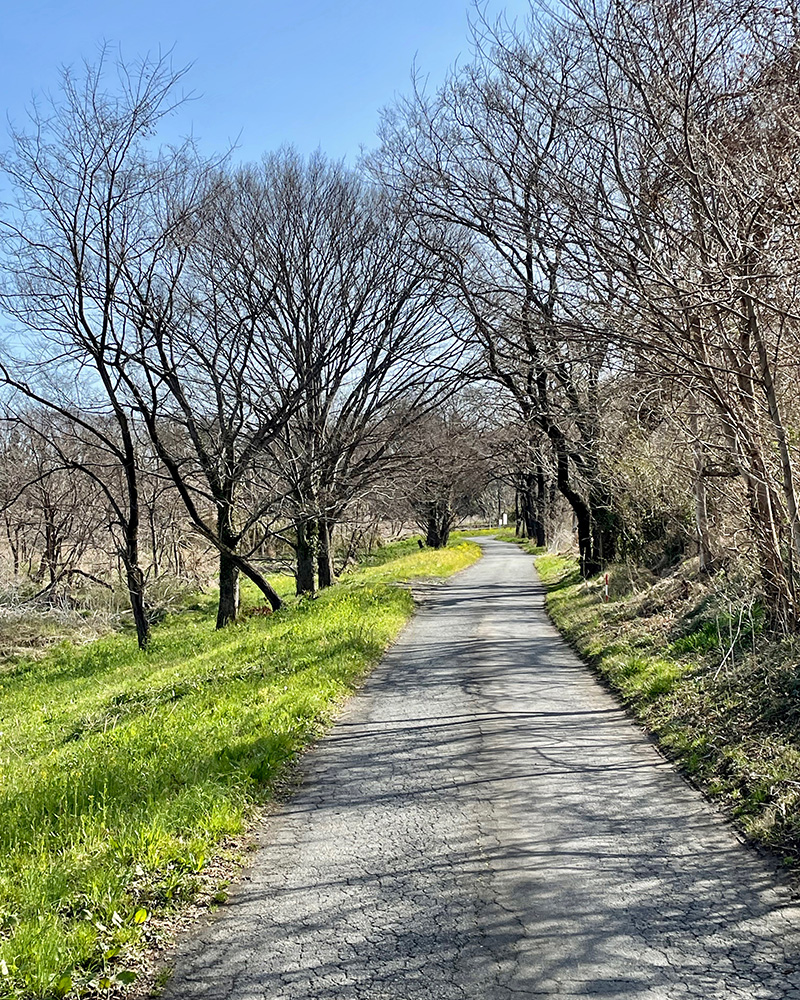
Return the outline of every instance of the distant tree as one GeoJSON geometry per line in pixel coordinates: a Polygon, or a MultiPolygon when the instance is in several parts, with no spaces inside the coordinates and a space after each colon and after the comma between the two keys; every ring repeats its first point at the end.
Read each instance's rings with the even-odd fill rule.
{"type": "Polygon", "coordinates": [[[92,461],[86,453],[85,443],[76,439],[68,422],[46,409],[28,409],[6,423],[0,455],[0,493],[8,543],[12,558],[14,577],[19,578],[25,562],[28,575],[41,588],[36,597],[55,601],[67,596],[76,576],[89,577],[97,582],[103,582],[81,567],[83,557],[105,532],[107,520],[101,497],[88,477],[75,475],[73,469],[92,461]]]}
{"type": "Polygon", "coordinates": [[[396,438],[396,445],[404,456],[403,466],[397,477],[398,491],[402,504],[423,532],[426,546],[439,549],[447,545],[451,530],[459,520],[478,511],[481,498],[490,480],[491,468],[490,449],[477,427],[454,405],[446,405],[426,414],[396,438]]]}

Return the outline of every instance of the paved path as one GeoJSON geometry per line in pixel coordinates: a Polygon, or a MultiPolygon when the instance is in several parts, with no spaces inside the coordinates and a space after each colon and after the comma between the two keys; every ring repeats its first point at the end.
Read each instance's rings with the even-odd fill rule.
{"type": "Polygon", "coordinates": [[[800,998],[800,912],[757,854],[743,846],[706,802],[680,779],[563,643],[547,620],[529,556],[509,544],[485,540],[483,561],[432,592],[425,605],[332,732],[308,758],[307,780],[296,796],[269,821],[255,864],[219,918],[182,948],[168,1000],[508,1000],[513,997],[626,1000],[800,998]]]}

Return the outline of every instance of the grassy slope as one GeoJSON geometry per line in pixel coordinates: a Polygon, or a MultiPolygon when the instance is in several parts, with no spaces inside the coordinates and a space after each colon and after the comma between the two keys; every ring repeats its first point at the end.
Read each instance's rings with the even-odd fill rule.
{"type": "Polygon", "coordinates": [[[695,583],[678,578],[662,581],[640,594],[614,597],[613,580],[611,602],[603,605],[599,581],[587,586],[579,577],[575,561],[547,554],[536,561],[538,571],[549,589],[548,609],[556,625],[619,694],[636,715],[709,795],[716,799],[748,837],[781,852],[789,864],[800,858],[800,680],[797,639],[771,641],[758,634],[758,619],[740,629],[741,617],[716,607],[695,583]]]}
{"type": "Polygon", "coordinates": [[[130,980],[124,957],[130,946],[148,934],[148,916],[180,905],[196,891],[199,873],[224,837],[242,832],[251,806],[266,799],[293,759],[329,724],[341,699],[353,690],[414,609],[409,591],[391,584],[421,576],[445,576],[475,561],[480,550],[464,543],[438,553],[400,542],[314,601],[296,601],[274,616],[252,615],[218,633],[211,597],[157,627],[148,654],[139,654],[131,637],[112,635],[80,648],[64,644],[38,660],[21,660],[0,670],[0,997],[78,997],[130,980]]]}

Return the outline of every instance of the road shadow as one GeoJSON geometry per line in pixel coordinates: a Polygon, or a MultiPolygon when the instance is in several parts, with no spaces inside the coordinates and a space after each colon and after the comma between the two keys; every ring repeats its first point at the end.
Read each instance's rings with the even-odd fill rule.
{"type": "Polygon", "coordinates": [[[544,620],[541,587],[528,578],[486,585],[480,573],[469,571],[431,596],[413,629],[392,649],[328,737],[307,757],[305,784],[271,821],[252,876],[235,891],[220,924],[203,933],[192,946],[183,976],[166,992],[166,998],[337,998],[471,998],[550,997],[569,1000],[596,996],[624,1000],[800,997],[797,909],[769,866],[742,845],[700,795],[686,785],[544,620]]]}

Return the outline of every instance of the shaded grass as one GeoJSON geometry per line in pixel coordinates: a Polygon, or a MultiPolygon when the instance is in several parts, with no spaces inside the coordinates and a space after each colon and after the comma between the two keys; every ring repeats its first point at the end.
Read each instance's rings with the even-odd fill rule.
{"type": "MultiPolygon", "coordinates": [[[[112,635],[80,648],[64,643],[38,660],[20,660],[0,676],[0,997],[21,998],[78,997],[122,986],[133,977],[125,956],[148,933],[149,915],[180,907],[196,893],[200,874],[221,841],[242,831],[253,806],[268,799],[293,759],[329,725],[342,699],[359,683],[414,609],[410,592],[393,584],[416,577],[446,576],[476,560],[478,547],[463,544],[440,552],[398,550],[390,560],[354,573],[316,599],[295,601],[273,616],[251,615],[222,631],[214,630],[215,595],[200,595],[190,610],[169,617],[155,629],[148,653],[140,654],[131,636],[112,635]]],[[[282,580],[277,587],[287,595],[292,581],[282,580]]],[[[245,604],[257,603],[251,590],[245,604]]]]}
{"type": "Polygon", "coordinates": [[[537,570],[548,587],[547,607],[556,626],[601,675],[692,778],[720,804],[748,837],[780,852],[789,864],[800,860],[800,641],[796,637],[778,640],[762,635],[763,611],[756,601],[742,606],[738,613],[719,606],[700,585],[676,578],[659,582],[640,594],[619,595],[608,604],[602,602],[599,581],[582,582],[575,561],[549,555],[537,558],[537,570]]]}

